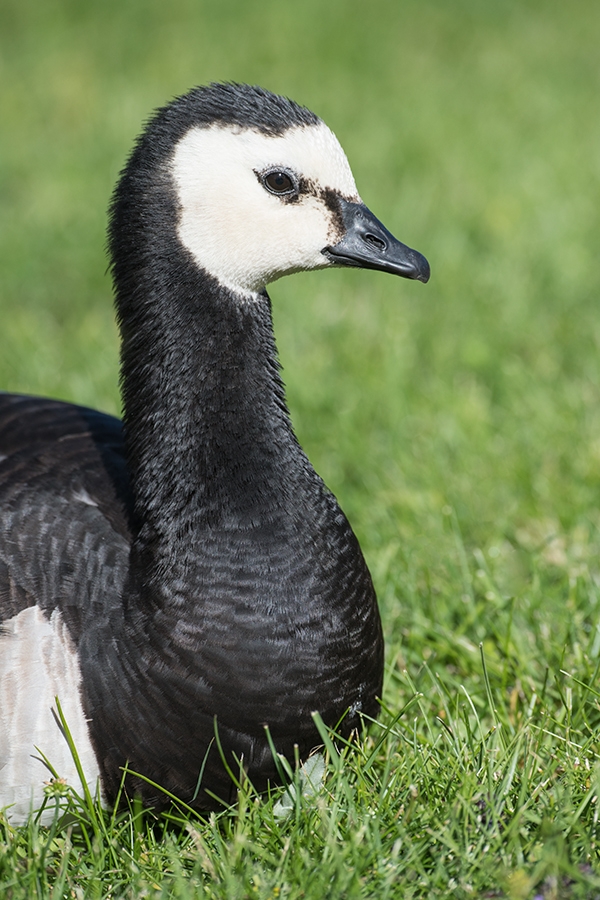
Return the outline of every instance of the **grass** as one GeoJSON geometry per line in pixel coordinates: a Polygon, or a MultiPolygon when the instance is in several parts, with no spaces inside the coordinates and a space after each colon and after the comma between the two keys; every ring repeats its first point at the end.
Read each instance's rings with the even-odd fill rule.
{"type": "Polygon", "coordinates": [[[322,272],[273,285],[276,327],[294,421],[302,444],[352,520],[374,575],[386,631],[387,661],[383,716],[355,746],[330,745],[326,782],[315,797],[300,799],[286,820],[273,814],[280,794],[260,799],[244,784],[237,807],[203,821],[179,809],[162,821],[136,807],[122,815],[104,814],[57,783],[72,811],[49,829],[0,827],[0,895],[10,898],[233,898],[600,897],[598,805],[600,773],[600,340],[598,247],[600,240],[600,121],[597,115],[600,8],[590,1],[377,0],[283,3],[193,0],[26,4],[5,0],[0,13],[0,384],[7,389],[57,396],[118,412],[117,349],[104,252],[105,211],[113,182],[145,115],[190,85],[218,78],[257,82],[306,103],[332,124],[349,155],[363,198],[396,234],[429,256],[434,277],[426,287],[367,272],[322,272]]]}

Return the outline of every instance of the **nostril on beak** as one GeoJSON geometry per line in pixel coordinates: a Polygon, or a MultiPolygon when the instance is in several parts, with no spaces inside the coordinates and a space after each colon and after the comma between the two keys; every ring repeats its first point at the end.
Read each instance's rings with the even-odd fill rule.
{"type": "Polygon", "coordinates": [[[367,233],[362,236],[363,241],[368,244],[372,247],[380,252],[384,252],[387,248],[387,245],[385,241],[375,235],[370,233],[367,233]]]}

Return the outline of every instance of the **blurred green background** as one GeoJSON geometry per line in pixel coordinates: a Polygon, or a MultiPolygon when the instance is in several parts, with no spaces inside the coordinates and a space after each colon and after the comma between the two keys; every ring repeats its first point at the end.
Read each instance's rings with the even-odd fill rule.
{"type": "Polygon", "coordinates": [[[458,641],[509,643],[499,636],[516,596],[523,618],[511,635],[515,657],[543,655],[544,629],[551,628],[558,644],[571,628],[595,628],[600,480],[599,242],[600,238],[600,4],[586,0],[452,0],[306,0],[300,3],[241,0],[87,0],[1,1],[0,18],[0,387],[10,390],[46,394],[118,412],[118,350],[105,248],[106,210],[113,183],[149,111],[196,84],[217,80],[248,81],[288,95],[322,115],[346,149],[364,200],[397,236],[429,257],[433,276],[427,287],[371,272],[332,271],[294,277],[271,286],[277,333],[292,413],[301,442],[353,521],[376,580],[384,612],[390,657],[434,651],[447,661],[458,641]],[[581,599],[573,600],[574,585],[583,585],[581,599]]]}

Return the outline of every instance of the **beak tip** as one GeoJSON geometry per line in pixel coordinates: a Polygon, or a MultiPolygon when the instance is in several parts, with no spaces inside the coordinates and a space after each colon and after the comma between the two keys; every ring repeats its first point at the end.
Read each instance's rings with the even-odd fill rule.
{"type": "Polygon", "coordinates": [[[396,269],[394,273],[411,280],[417,280],[423,283],[427,283],[430,278],[430,266],[428,260],[421,254],[417,251],[405,247],[407,254],[407,258],[403,265],[396,269]]]}
{"type": "Polygon", "coordinates": [[[430,280],[431,271],[429,263],[427,259],[422,255],[417,270],[416,269],[415,279],[420,281],[425,284],[430,280]]]}

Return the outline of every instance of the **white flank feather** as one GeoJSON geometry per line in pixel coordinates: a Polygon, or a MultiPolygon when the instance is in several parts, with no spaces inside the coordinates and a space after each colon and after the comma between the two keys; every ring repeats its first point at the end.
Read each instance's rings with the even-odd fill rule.
{"type": "MultiPolygon", "coordinates": [[[[36,747],[46,756],[59,775],[81,793],[81,786],[70,750],[52,712],[57,695],[77,749],[90,790],[94,793],[99,773],[91,742],[80,696],[81,675],[76,653],[64,622],[58,609],[48,619],[38,606],[26,609],[3,624],[0,634],[0,808],[11,805],[5,812],[13,825],[23,824],[30,812],[41,805],[44,795],[44,783],[50,780],[51,774],[40,759],[36,747]]],[[[44,813],[43,822],[51,821],[53,813],[52,808],[44,813]]]]}

